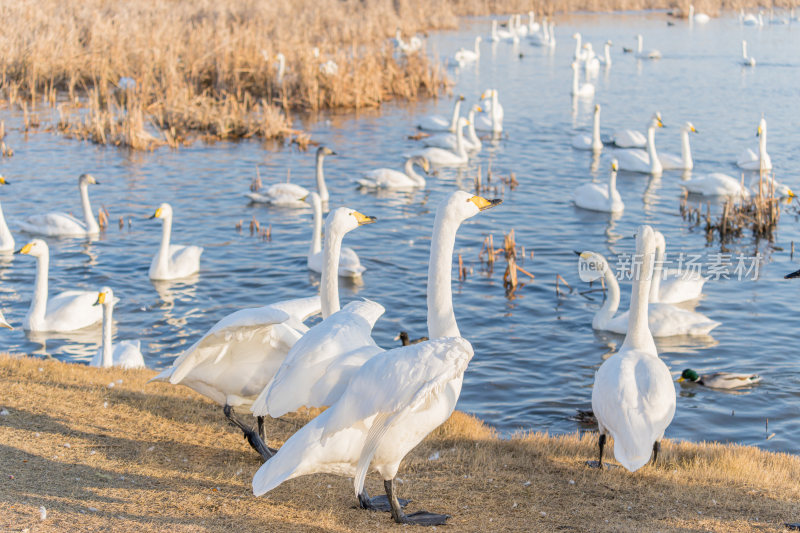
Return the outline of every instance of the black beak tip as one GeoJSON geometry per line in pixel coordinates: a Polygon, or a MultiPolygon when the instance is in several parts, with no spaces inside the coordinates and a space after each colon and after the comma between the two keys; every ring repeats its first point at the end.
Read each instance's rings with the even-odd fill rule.
{"type": "Polygon", "coordinates": [[[580,256],[582,253],[582,252],[575,250],[573,250],[573,253],[576,255],[580,256]]]}
{"type": "Polygon", "coordinates": [[[15,255],[21,254],[22,250],[22,248],[19,249],[15,251],[14,252],[15,255]]]}
{"type": "Polygon", "coordinates": [[[800,270],[798,270],[796,271],[791,273],[784,276],[784,279],[791,279],[800,277],[800,270]]]}

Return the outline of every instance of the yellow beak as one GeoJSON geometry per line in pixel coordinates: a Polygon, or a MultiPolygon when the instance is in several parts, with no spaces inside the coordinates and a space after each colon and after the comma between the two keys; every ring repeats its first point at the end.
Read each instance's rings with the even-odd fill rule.
{"type": "Polygon", "coordinates": [[[502,203],[502,199],[495,199],[489,200],[483,197],[479,196],[473,196],[467,201],[472,201],[476,205],[480,211],[486,210],[491,208],[502,203]]]}
{"type": "Polygon", "coordinates": [[[362,225],[369,224],[376,222],[377,218],[373,216],[367,216],[359,212],[355,211],[352,214],[356,219],[358,221],[358,225],[362,225]]]}

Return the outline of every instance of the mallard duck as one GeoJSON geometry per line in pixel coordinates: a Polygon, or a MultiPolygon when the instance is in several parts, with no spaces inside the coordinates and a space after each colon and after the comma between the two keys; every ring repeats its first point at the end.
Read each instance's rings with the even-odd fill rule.
{"type": "Polygon", "coordinates": [[[681,377],[676,381],[680,382],[689,381],[706,387],[722,389],[731,389],[749,386],[759,382],[763,379],[756,374],[721,372],[700,375],[695,370],[686,368],[682,373],[681,377]]]}

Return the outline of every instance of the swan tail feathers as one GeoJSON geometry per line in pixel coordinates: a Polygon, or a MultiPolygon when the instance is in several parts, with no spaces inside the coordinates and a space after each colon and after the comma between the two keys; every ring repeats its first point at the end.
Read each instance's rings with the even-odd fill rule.
{"type": "Polygon", "coordinates": [[[366,475],[371,462],[383,437],[394,420],[397,416],[397,413],[381,413],[375,419],[369,430],[368,434],[357,465],[356,474],[354,478],[354,486],[356,498],[363,490],[366,475]]]}

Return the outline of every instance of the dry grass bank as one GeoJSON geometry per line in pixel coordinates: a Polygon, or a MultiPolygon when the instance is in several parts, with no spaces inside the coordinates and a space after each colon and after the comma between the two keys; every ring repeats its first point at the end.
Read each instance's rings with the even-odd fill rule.
{"type": "MultiPolygon", "coordinates": [[[[283,138],[300,134],[292,130],[288,111],[371,107],[393,98],[409,99],[437,94],[445,83],[444,71],[424,54],[397,56],[388,40],[399,27],[406,39],[417,32],[457,26],[457,16],[535,11],[541,15],[579,10],[604,11],[615,9],[688,8],[689,0],[450,0],[442,2],[419,0],[282,0],[266,2],[255,0],[142,0],[135,2],[100,0],[23,0],[0,3],[0,18],[4,23],[0,39],[0,93],[8,103],[25,108],[26,127],[53,127],[70,136],[146,150],[164,144],[176,146],[199,135],[219,139],[250,137],[283,138]],[[279,79],[277,54],[286,56],[286,74],[279,79]],[[336,62],[338,72],[323,72],[320,66],[330,60],[336,62]],[[58,113],[33,113],[44,106],[57,107],[58,113]]],[[[759,2],[750,0],[696,0],[697,9],[711,12],[759,2]]]]}
{"type": "MultiPolygon", "coordinates": [[[[8,412],[0,417],[0,531],[163,531],[296,531],[363,532],[396,529],[388,514],[354,510],[351,481],[320,474],[292,480],[262,498],[253,498],[249,483],[260,462],[238,432],[224,423],[220,410],[186,388],[144,383],[154,372],[105,370],[36,359],[0,357],[0,408],[8,412]],[[40,506],[47,508],[47,520],[40,520],[40,506]]],[[[475,418],[459,413],[409,455],[401,467],[401,495],[414,498],[409,508],[452,513],[448,531],[713,531],[717,532],[784,531],[783,521],[800,521],[800,462],[796,456],[768,453],[754,448],[708,444],[664,443],[664,464],[631,474],[620,468],[601,472],[584,467],[584,460],[595,455],[594,437],[527,435],[501,441],[475,418]],[[428,460],[437,451],[439,460],[428,460]]],[[[273,446],[282,443],[304,418],[296,416],[268,424],[273,446]]],[[[381,482],[372,474],[366,482],[371,493],[379,493],[381,482]]]]}

